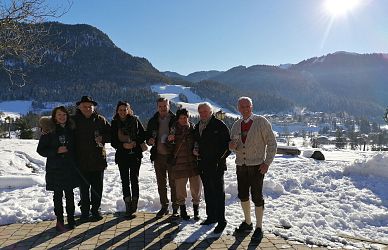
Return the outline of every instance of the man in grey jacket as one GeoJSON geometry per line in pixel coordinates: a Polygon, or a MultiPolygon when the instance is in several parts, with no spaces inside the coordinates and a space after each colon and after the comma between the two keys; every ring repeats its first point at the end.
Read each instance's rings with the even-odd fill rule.
{"type": "Polygon", "coordinates": [[[236,121],[233,126],[231,132],[231,141],[228,147],[236,153],[236,163],[238,190],[238,196],[240,200],[245,219],[236,230],[236,234],[243,233],[247,233],[253,230],[250,213],[249,189],[251,191],[252,200],[255,206],[256,224],[256,228],[251,239],[259,242],[263,239],[262,221],[264,209],[264,201],[262,193],[263,183],[264,176],[273,160],[277,149],[277,145],[271,125],[265,117],[253,114],[253,107],[252,100],[248,97],[241,97],[238,101],[238,108],[243,118],[236,121]]]}

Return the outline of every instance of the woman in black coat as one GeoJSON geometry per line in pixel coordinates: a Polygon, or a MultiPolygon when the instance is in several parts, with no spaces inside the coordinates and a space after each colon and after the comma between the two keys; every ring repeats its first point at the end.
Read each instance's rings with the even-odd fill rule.
{"type": "Polygon", "coordinates": [[[46,166],[46,189],[50,191],[54,191],[53,202],[54,200],[54,210],[57,220],[56,229],[59,231],[65,231],[64,223],[62,197],[65,192],[68,228],[72,229],[75,227],[74,214],[75,207],[74,204],[74,196],[73,189],[79,186],[79,173],[76,167],[74,152],[74,124],[69,118],[69,114],[65,107],[60,106],[53,109],[51,119],[43,116],[40,120],[40,126],[45,133],[41,135],[38,146],[37,151],[42,157],[47,157],[46,166]]]}
{"type": "Polygon", "coordinates": [[[139,186],[138,179],[142,156],[142,146],[147,147],[144,143],[145,138],[145,134],[143,126],[137,117],[133,115],[133,111],[131,110],[130,105],[126,102],[119,101],[116,108],[116,113],[111,124],[111,145],[116,149],[115,160],[119,167],[120,175],[122,183],[123,197],[126,207],[126,216],[130,217],[136,212],[139,196],[139,186]]]}

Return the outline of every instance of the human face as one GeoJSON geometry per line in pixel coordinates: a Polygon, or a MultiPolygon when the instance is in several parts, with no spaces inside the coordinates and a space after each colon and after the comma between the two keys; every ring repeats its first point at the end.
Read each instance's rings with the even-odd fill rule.
{"type": "Polygon", "coordinates": [[[158,111],[160,116],[163,117],[167,116],[170,107],[168,101],[161,101],[163,102],[158,102],[157,105],[158,111]]]}
{"type": "Polygon", "coordinates": [[[248,119],[252,114],[253,106],[248,100],[243,99],[239,101],[238,106],[239,111],[243,117],[244,119],[248,119]]]}
{"type": "Polygon", "coordinates": [[[86,118],[90,118],[93,113],[95,109],[94,105],[92,103],[88,102],[82,102],[81,104],[80,102],[79,108],[81,112],[86,118]]]}
{"type": "Polygon", "coordinates": [[[129,113],[129,111],[128,106],[124,105],[120,105],[117,111],[117,113],[121,119],[125,119],[126,117],[129,113]]]}
{"type": "Polygon", "coordinates": [[[55,114],[55,120],[57,124],[61,124],[61,125],[66,123],[67,119],[67,114],[64,112],[60,110],[57,110],[55,114]]]}
{"type": "Polygon", "coordinates": [[[209,119],[210,118],[212,114],[211,109],[207,106],[200,106],[202,107],[198,108],[198,112],[201,120],[205,121],[209,119]]]}
{"type": "Polygon", "coordinates": [[[178,121],[179,125],[184,126],[189,124],[189,121],[188,116],[184,115],[180,115],[178,119],[178,121]]]}

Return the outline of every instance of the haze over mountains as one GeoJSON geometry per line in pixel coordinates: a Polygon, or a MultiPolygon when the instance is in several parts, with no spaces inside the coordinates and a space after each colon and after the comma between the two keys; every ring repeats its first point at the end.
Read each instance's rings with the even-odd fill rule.
{"type": "Polygon", "coordinates": [[[10,83],[4,71],[0,71],[0,88],[5,91],[0,91],[0,100],[34,100],[37,104],[47,101],[76,101],[83,94],[92,95],[108,112],[119,99],[128,100],[133,106],[137,114],[146,116],[154,111],[156,94],[151,92],[150,86],[156,83],[179,84],[192,87],[195,92],[201,96],[206,97],[230,109],[234,109],[238,96],[245,95],[251,96],[254,100],[256,112],[288,112],[298,108],[306,108],[312,111],[339,112],[344,111],[357,116],[381,117],[388,103],[388,54],[358,54],[343,52],[338,52],[324,56],[307,59],[297,64],[276,66],[262,65],[246,66],[238,66],[223,72],[214,70],[197,72],[184,76],[174,72],[159,72],[147,59],[130,55],[119,48],[101,31],[89,25],[69,25],[57,23],[48,23],[54,35],[49,38],[51,42],[59,46],[61,50],[48,52],[44,59],[44,64],[39,67],[21,64],[10,59],[9,64],[23,67],[28,74],[26,86],[20,88],[10,83]]]}

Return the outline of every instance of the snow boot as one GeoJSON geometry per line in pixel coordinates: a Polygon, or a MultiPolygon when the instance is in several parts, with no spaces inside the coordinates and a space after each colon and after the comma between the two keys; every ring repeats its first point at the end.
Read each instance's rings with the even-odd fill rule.
{"type": "Polygon", "coordinates": [[[193,205],[194,215],[194,220],[196,221],[200,220],[199,213],[199,204],[195,204],[193,205]]]}
{"type": "Polygon", "coordinates": [[[184,220],[188,220],[190,219],[190,215],[189,217],[186,210],[186,206],[184,205],[180,205],[180,217],[184,220]]]}

